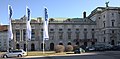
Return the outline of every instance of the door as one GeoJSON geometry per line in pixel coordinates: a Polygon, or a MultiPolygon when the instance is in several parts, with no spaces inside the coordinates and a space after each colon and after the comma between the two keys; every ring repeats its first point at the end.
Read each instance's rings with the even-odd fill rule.
{"type": "Polygon", "coordinates": [[[50,43],[50,50],[53,51],[54,49],[54,43],[50,43]]]}

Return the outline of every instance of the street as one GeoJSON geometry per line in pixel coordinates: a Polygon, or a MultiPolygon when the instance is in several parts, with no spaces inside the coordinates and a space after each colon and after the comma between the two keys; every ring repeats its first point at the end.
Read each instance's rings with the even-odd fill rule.
{"type": "Polygon", "coordinates": [[[20,58],[21,59],[119,59],[120,57],[120,51],[106,51],[104,52],[93,52],[80,54],[74,54],[68,55],[70,54],[63,56],[52,56],[40,57],[42,56],[38,57],[40,56],[36,57],[32,57],[20,58]]]}

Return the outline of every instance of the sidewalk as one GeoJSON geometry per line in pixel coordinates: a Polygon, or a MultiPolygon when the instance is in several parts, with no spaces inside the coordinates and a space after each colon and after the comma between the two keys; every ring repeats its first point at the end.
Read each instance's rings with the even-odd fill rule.
{"type": "Polygon", "coordinates": [[[83,53],[79,54],[71,54],[59,55],[55,55],[43,56],[27,56],[23,58],[28,58],[41,57],[48,57],[52,56],[50,57],[55,56],[68,56],[81,55],[95,55],[97,53],[83,53]]]}

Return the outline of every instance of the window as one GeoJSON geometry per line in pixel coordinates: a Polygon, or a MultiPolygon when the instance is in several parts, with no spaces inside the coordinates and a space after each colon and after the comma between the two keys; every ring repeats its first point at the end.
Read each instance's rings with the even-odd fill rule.
{"type": "Polygon", "coordinates": [[[41,32],[41,39],[43,39],[43,32],[41,32]]]}
{"type": "Polygon", "coordinates": [[[54,40],[54,32],[50,32],[49,38],[50,40],[54,40]]]}
{"type": "Polygon", "coordinates": [[[63,32],[59,32],[59,39],[63,39],[63,32]]]}
{"type": "Polygon", "coordinates": [[[76,29],[76,31],[79,31],[79,29],[76,29]]]}
{"type": "Polygon", "coordinates": [[[91,30],[94,31],[94,29],[91,30]]]}
{"type": "Polygon", "coordinates": [[[114,27],[114,24],[115,20],[111,20],[112,24],[112,27],[114,27]]]}
{"type": "Polygon", "coordinates": [[[99,18],[100,20],[100,17],[99,18]]]}
{"type": "Polygon", "coordinates": [[[79,39],[79,32],[76,32],[76,39],[79,39]]]}
{"type": "Polygon", "coordinates": [[[32,29],[31,38],[31,40],[35,40],[35,31],[36,30],[32,29]]]}
{"type": "Polygon", "coordinates": [[[87,31],[87,29],[84,29],[84,31],[87,31]]]}
{"type": "Polygon", "coordinates": [[[105,21],[103,21],[103,25],[105,28],[105,21]]]}
{"type": "Polygon", "coordinates": [[[50,29],[50,31],[54,31],[54,29],[50,29]]]}
{"type": "Polygon", "coordinates": [[[105,35],[105,30],[104,33],[105,35]]]}
{"type": "Polygon", "coordinates": [[[71,29],[68,29],[68,31],[71,31],[71,29]]]}
{"type": "Polygon", "coordinates": [[[105,18],[105,15],[102,17],[105,18]]]}
{"type": "Polygon", "coordinates": [[[87,39],[87,33],[84,33],[84,39],[87,39]]]}
{"type": "Polygon", "coordinates": [[[71,39],[71,32],[68,32],[68,39],[71,39]]]}
{"type": "Polygon", "coordinates": [[[62,29],[59,29],[59,31],[62,31],[62,29]]]}
{"type": "Polygon", "coordinates": [[[104,36],[104,41],[105,43],[106,39],[104,36]]]}
{"type": "Polygon", "coordinates": [[[92,39],[94,39],[94,33],[92,33],[92,39]]]}
{"type": "Polygon", "coordinates": [[[112,14],[112,17],[114,17],[114,13],[110,13],[112,14]]]}
{"type": "Polygon", "coordinates": [[[40,30],[43,31],[43,29],[40,30]]]}
{"type": "Polygon", "coordinates": [[[16,41],[20,41],[20,30],[16,30],[16,41]]]}
{"type": "Polygon", "coordinates": [[[114,33],[114,30],[112,30],[112,33],[114,33]]]}
{"type": "Polygon", "coordinates": [[[26,39],[26,31],[27,30],[23,29],[23,41],[27,40],[26,39]]]}

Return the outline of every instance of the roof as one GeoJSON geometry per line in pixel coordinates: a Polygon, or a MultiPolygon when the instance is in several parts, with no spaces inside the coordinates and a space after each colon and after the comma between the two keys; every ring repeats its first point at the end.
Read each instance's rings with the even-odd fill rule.
{"type": "Polygon", "coordinates": [[[7,27],[9,26],[6,25],[0,25],[0,31],[7,31],[9,29],[7,27]]]}
{"type": "Polygon", "coordinates": [[[90,17],[97,13],[101,13],[107,10],[120,10],[120,7],[96,7],[98,8],[94,9],[88,17],[90,17]]]}

